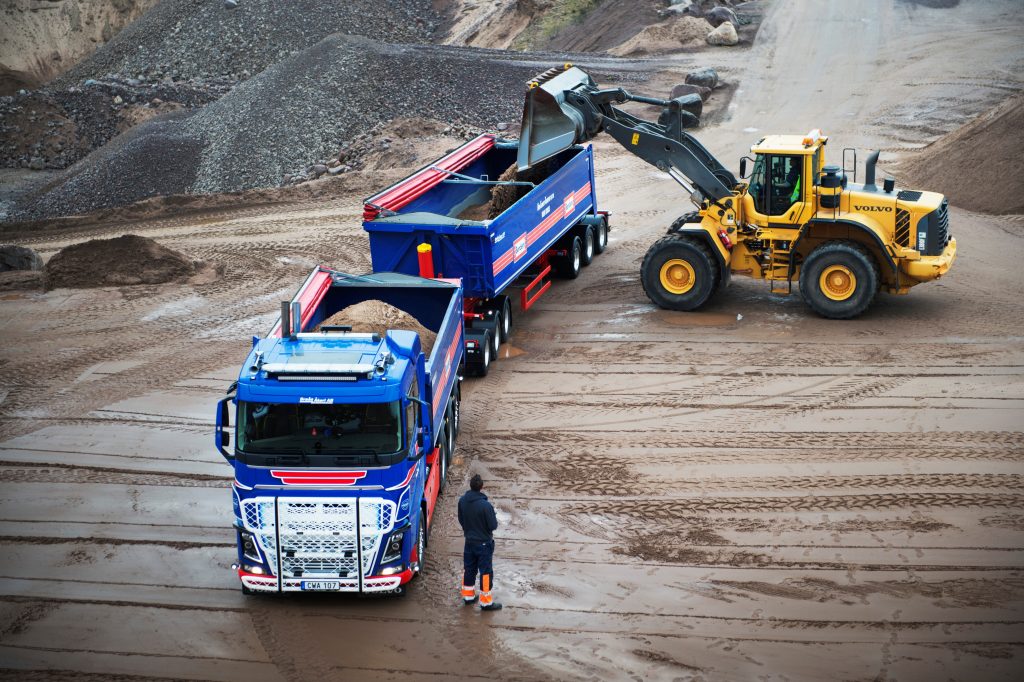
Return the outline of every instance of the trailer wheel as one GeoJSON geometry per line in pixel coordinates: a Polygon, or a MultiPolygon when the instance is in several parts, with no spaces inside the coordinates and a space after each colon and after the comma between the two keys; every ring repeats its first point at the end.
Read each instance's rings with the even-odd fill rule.
{"type": "Polygon", "coordinates": [[[481,377],[487,376],[492,359],[492,355],[491,350],[492,346],[490,330],[482,330],[480,342],[481,344],[481,360],[473,365],[475,375],[481,377]]]}
{"type": "Polygon", "coordinates": [[[438,485],[438,497],[442,494],[445,488],[446,481],[448,470],[448,464],[450,460],[449,437],[448,438],[449,426],[449,418],[445,416],[443,423],[441,438],[439,442],[440,450],[438,461],[439,472],[438,485]]]}
{"type": "Polygon", "coordinates": [[[572,240],[567,250],[569,255],[558,257],[555,261],[559,275],[564,278],[569,279],[576,279],[580,273],[582,258],[582,242],[578,236],[573,236],[572,240]]]}
{"type": "Polygon", "coordinates": [[[460,432],[461,424],[461,391],[457,382],[452,398],[452,416],[453,420],[455,437],[457,438],[460,432]]]}
{"type": "Polygon", "coordinates": [[[450,401],[447,409],[446,426],[446,430],[445,434],[447,438],[448,448],[448,454],[447,465],[450,467],[455,451],[456,447],[454,418],[453,415],[453,405],[450,401]]]}
{"type": "Polygon", "coordinates": [[[496,299],[501,305],[501,316],[499,320],[499,329],[500,342],[507,343],[511,335],[512,325],[512,315],[510,299],[506,296],[502,296],[496,299]]]}
{"type": "Polygon", "coordinates": [[[718,283],[718,263],[705,245],[695,239],[684,236],[670,235],[660,239],[651,246],[644,258],[641,268],[641,282],[645,292],[652,302],[664,309],[683,311],[695,310],[704,305],[716,291],[718,283]]]}
{"type": "Polygon", "coordinates": [[[604,252],[608,245],[608,226],[605,218],[602,215],[602,217],[595,229],[594,249],[596,254],[600,254],[604,252]]]}
{"type": "Polygon", "coordinates": [[[832,241],[819,246],[809,254],[802,266],[799,278],[800,291],[806,303],[821,316],[831,319],[848,319],[863,313],[870,305],[879,287],[879,273],[877,264],[869,253],[857,243],[843,241],[832,241]]]}
{"type": "Polygon", "coordinates": [[[596,253],[595,246],[595,241],[594,230],[592,226],[586,224],[581,234],[582,243],[581,264],[585,267],[590,265],[596,253]]]}

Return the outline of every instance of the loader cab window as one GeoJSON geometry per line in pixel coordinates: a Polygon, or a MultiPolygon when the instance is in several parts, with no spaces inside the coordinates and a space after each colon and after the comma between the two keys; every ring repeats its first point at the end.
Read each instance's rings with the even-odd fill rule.
{"type": "Polygon", "coordinates": [[[796,203],[800,202],[804,189],[803,176],[803,157],[799,155],[758,155],[750,181],[750,190],[757,212],[770,216],[782,216],[796,203]]]}

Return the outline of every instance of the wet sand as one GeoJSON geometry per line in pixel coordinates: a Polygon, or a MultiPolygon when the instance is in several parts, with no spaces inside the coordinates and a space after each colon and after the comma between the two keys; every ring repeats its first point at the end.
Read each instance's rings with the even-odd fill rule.
{"type": "MultiPolygon", "coordinates": [[[[136,223],[129,230],[227,268],[223,278],[211,283],[5,293],[0,305],[5,353],[0,373],[0,656],[5,679],[381,680],[492,679],[665,679],[706,680],[1019,679],[1024,653],[1024,318],[1024,220],[952,210],[951,225],[962,254],[949,276],[899,297],[882,294],[864,317],[842,323],[815,318],[798,298],[771,296],[766,283],[739,278],[701,313],[666,313],[648,303],[636,278],[643,252],[687,205],[675,183],[607,141],[596,143],[598,199],[614,214],[610,246],[576,281],[558,282],[536,308],[517,318],[514,336],[487,378],[465,381],[463,431],[421,579],[400,599],[242,597],[234,574],[228,470],[212,446],[212,411],[249,347],[316,261],[361,272],[369,267],[358,189],[329,201],[225,209],[136,223]],[[501,520],[495,570],[501,613],[485,614],[459,606],[461,547],[454,501],[472,472],[482,473],[501,520]]],[[[924,144],[954,119],[992,106],[1019,77],[1021,25],[998,15],[1013,3],[993,2],[933,11],[900,2],[820,3],[802,0],[768,16],[754,49],[713,53],[727,77],[740,83],[727,119],[699,134],[724,160],[736,159],[759,134],[822,127],[833,136],[832,158],[845,146],[876,146],[886,155],[924,144]],[[805,68],[842,53],[815,79],[805,68]]],[[[121,235],[125,226],[85,226],[19,239],[48,256],[74,240],[121,235]]],[[[708,57],[684,55],[679,70],[708,57]]]]}

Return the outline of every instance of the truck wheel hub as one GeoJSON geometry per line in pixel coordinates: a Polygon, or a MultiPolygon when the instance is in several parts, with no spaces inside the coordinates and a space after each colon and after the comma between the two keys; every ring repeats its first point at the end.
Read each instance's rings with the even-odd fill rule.
{"type": "Polygon", "coordinates": [[[850,269],[841,265],[832,265],[825,268],[821,274],[819,280],[820,288],[827,298],[836,301],[844,301],[852,296],[856,288],[856,277],[850,269]]]}
{"type": "Polygon", "coordinates": [[[672,259],[665,262],[662,266],[660,272],[660,280],[663,287],[669,292],[677,295],[686,293],[693,288],[696,278],[693,268],[687,261],[680,259],[672,259]]]}

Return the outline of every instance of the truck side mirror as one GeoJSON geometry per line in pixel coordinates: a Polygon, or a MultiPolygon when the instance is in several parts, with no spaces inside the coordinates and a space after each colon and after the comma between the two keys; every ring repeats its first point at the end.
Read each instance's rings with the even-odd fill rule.
{"type": "Polygon", "coordinates": [[[741,179],[745,179],[747,176],[746,170],[747,168],[747,161],[746,157],[740,158],[739,173],[741,179]]]}
{"type": "Polygon", "coordinates": [[[215,421],[215,446],[225,459],[230,463],[234,456],[226,449],[230,443],[230,403],[235,399],[232,397],[227,397],[218,402],[215,421]]]}

